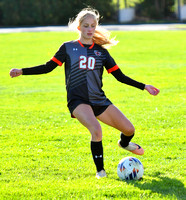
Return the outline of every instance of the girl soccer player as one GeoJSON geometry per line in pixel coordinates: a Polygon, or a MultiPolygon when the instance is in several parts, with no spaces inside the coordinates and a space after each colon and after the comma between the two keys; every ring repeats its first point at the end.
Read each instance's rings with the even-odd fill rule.
{"type": "Polygon", "coordinates": [[[97,170],[96,177],[99,178],[106,177],[106,173],[104,168],[102,138],[102,131],[99,120],[106,124],[115,128],[121,132],[120,138],[118,142],[119,147],[138,155],[144,155],[144,150],[140,145],[130,142],[134,135],[135,130],[133,125],[119,109],[106,97],[102,88],[102,81],[103,67],[119,81],[126,84],[133,86],[142,90],[147,90],[150,94],[155,95],[159,94],[159,90],[153,86],[144,84],[136,81],[124,75],[108,52],[106,48],[117,43],[114,39],[110,39],[108,32],[101,30],[98,24],[99,22],[99,12],[93,9],[86,8],[79,13],[74,21],[69,22],[69,26],[74,26],[78,29],[80,36],[78,40],[71,41],[63,43],[52,59],[45,64],[30,68],[14,69],[10,71],[10,77],[16,77],[20,75],[27,75],[42,74],[50,72],[58,66],[60,66],[65,62],[65,68],[66,84],[68,107],[72,116],[76,118],[88,129],[91,134],[91,150],[94,162],[97,170]]]}

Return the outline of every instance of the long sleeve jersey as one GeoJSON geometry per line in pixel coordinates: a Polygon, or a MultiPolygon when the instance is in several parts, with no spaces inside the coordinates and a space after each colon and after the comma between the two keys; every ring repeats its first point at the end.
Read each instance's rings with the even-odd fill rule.
{"type": "Polygon", "coordinates": [[[60,67],[65,62],[65,74],[66,80],[67,98],[68,102],[77,99],[81,99],[89,102],[94,105],[101,105],[106,101],[106,97],[102,88],[103,84],[102,82],[102,78],[104,67],[106,68],[107,72],[112,74],[117,80],[128,85],[133,86],[142,90],[145,88],[145,84],[138,82],[123,74],[114,60],[110,55],[108,51],[100,46],[94,43],[91,45],[84,45],[78,40],[63,43],[59,49],[49,62],[45,64],[34,67],[28,68],[23,68],[23,75],[28,75],[49,73],[59,65],[60,67]]]}

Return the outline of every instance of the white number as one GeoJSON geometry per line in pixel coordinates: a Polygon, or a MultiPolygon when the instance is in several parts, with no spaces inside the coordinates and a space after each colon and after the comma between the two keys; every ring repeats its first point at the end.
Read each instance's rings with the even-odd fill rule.
{"type": "Polygon", "coordinates": [[[82,69],[86,69],[86,67],[87,57],[83,56],[80,56],[79,68],[82,69]]]}
{"type": "Polygon", "coordinates": [[[94,69],[95,65],[95,58],[93,57],[88,57],[88,63],[87,67],[92,70],[94,69]]]}
{"type": "Polygon", "coordinates": [[[95,62],[96,62],[94,57],[88,57],[88,58],[85,56],[80,56],[79,67],[80,69],[84,69],[89,68],[87,69],[93,70],[95,67],[95,62]]]}

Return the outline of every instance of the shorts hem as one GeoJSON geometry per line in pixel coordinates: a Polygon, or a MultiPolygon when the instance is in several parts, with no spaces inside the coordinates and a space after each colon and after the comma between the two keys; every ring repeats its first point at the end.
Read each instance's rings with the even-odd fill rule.
{"type": "Polygon", "coordinates": [[[103,113],[108,107],[108,106],[112,104],[112,102],[108,99],[107,99],[105,104],[101,105],[93,105],[89,102],[82,100],[74,100],[68,103],[68,107],[71,114],[71,117],[74,118],[76,117],[73,114],[73,112],[76,108],[78,106],[81,104],[85,104],[90,105],[94,113],[94,114],[96,117],[103,113]]]}

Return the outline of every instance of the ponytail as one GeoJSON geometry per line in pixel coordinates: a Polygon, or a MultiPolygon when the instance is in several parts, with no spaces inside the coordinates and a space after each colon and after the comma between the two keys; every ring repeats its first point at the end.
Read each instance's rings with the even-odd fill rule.
{"type": "Polygon", "coordinates": [[[102,28],[98,27],[97,27],[94,34],[93,38],[93,42],[99,45],[104,48],[106,48],[106,49],[111,47],[112,46],[116,45],[119,42],[114,39],[116,38],[110,38],[110,32],[102,28]]]}

